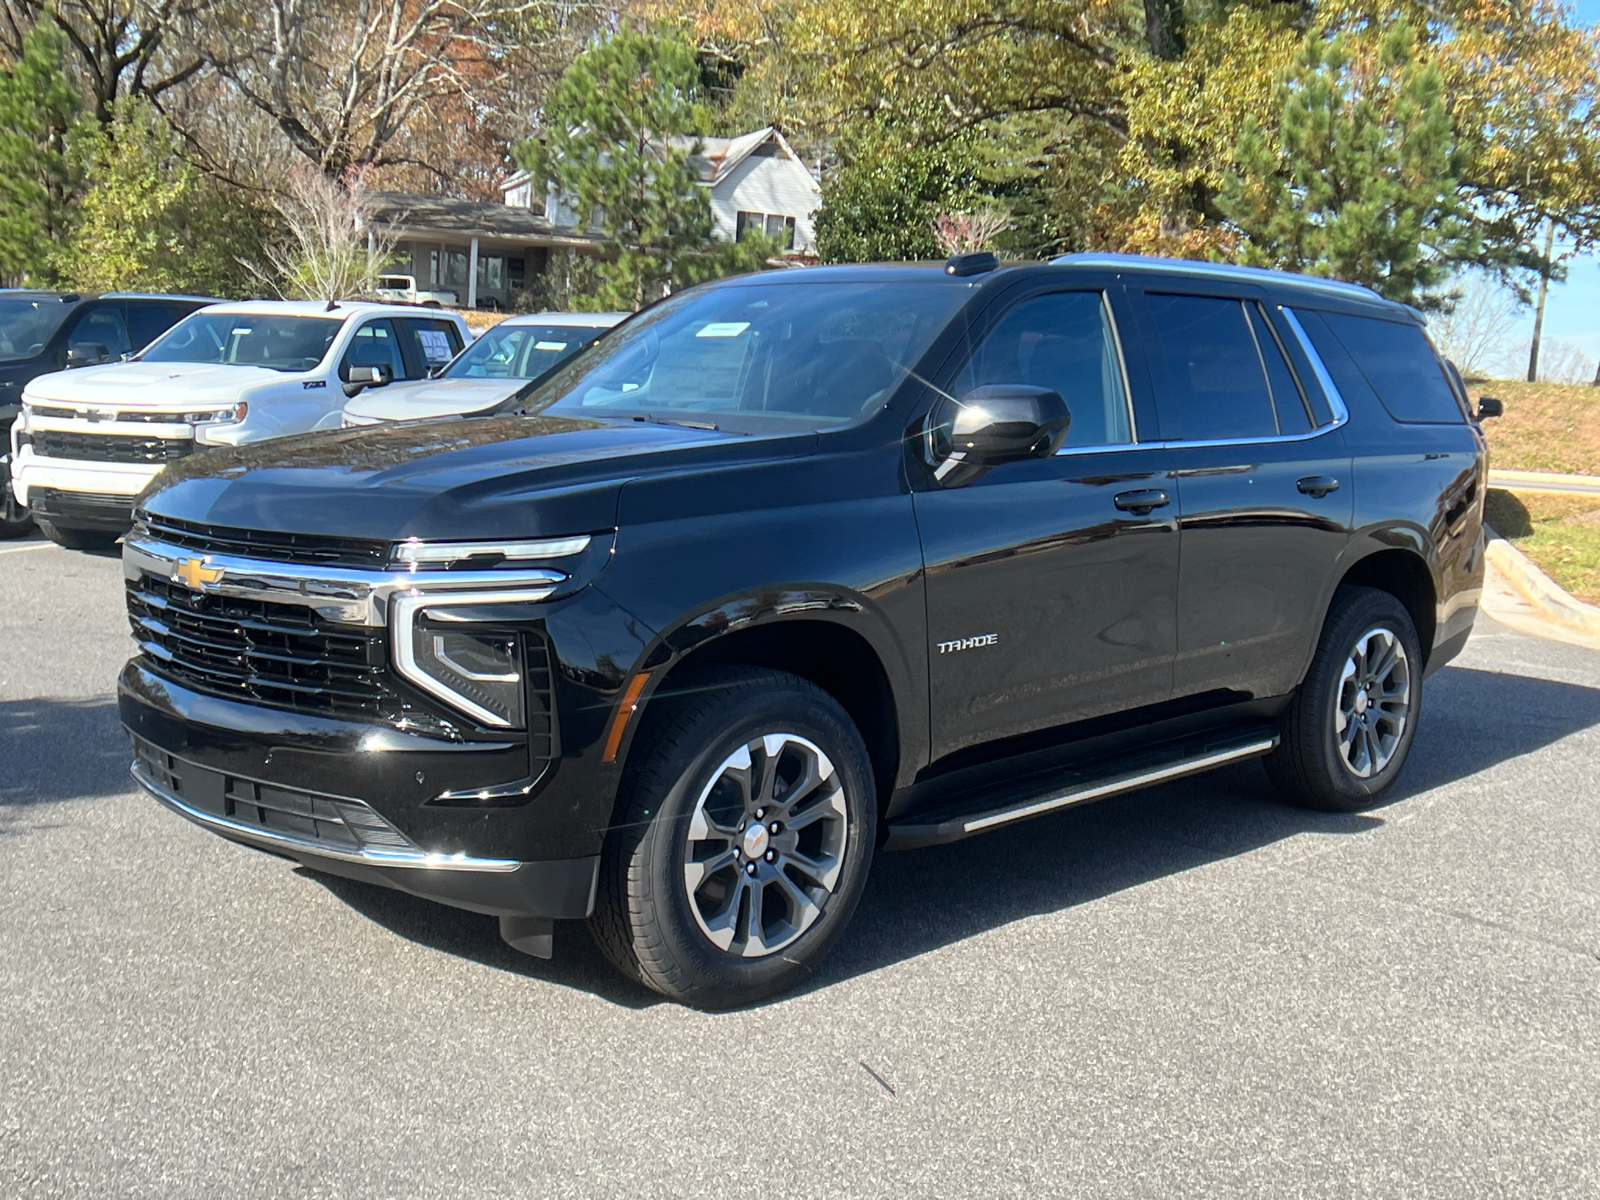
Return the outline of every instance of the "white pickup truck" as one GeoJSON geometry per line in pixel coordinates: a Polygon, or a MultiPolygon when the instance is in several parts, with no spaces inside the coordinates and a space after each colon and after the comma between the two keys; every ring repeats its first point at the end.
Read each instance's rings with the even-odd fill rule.
{"type": "Polygon", "coordinates": [[[37,376],[23,389],[21,412],[12,428],[12,484],[18,503],[30,506],[41,529],[57,543],[78,549],[109,545],[130,526],[133,499],[166,464],[209,446],[236,445],[289,434],[341,427],[343,406],[360,392],[404,380],[421,380],[452,359],[472,338],[459,314],[372,303],[253,301],[209,306],[185,318],[130,361],[37,376]]]}
{"type": "Polygon", "coordinates": [[[416,278],[408,275],[385,275],[377,278],[373,290],[375,297],[381,301],[437,308],[458,306],[457,292],[446,290],[429,290],[419,289],[416,278]]]}

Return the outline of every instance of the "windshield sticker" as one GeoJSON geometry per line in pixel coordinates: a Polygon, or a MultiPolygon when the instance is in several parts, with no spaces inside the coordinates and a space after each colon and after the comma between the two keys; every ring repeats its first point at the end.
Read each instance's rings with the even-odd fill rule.
{"type": "Polygon", "coordinates": [[[695,336],[701,338],[729,338],[736,337],[749,328],[750,322],[712,322],[704,326],[695,336]]]}
{"type": "Polygon", "coordinates": [[[429,330],[425,329],[416,331],[426,358],[429,362],[443,362],[453,358],[446,333],[440,330],[429,330]]]}
{"type": "Polygon", "coordinates": [[[556,352],[563,351],[568,344],[564,342],[544,341],[540,341],[535,344],[535,350],[556,352]]]}
{"type": "Polygon", "coordinates": [[[236,327],[231,330],[231,336],[236,337],[240,337],[249,336],[254,330],[250,327],[236,327]]]}

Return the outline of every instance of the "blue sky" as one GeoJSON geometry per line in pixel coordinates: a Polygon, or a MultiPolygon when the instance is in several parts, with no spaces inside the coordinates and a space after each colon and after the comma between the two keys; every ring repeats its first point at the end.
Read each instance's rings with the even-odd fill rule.
{"type": "MultiPolygon", "coordinates": [[[[1569,261],[1567,283],[1552,286],[1547,304],[1545,330],[1547,338],[1569,342],[1577,346],[1593,360],[1600,359],[1600,258],[1589,254],[1569,261]]],[[[1592,26],[1600,21],[1600,0],[1577,0],[1571,5],[1578,21],[1592,26]]],[[[1531,334],[1532,316],[1531,310],[1522,320],[1517,337],[1524,340],[1531,334]]]]}

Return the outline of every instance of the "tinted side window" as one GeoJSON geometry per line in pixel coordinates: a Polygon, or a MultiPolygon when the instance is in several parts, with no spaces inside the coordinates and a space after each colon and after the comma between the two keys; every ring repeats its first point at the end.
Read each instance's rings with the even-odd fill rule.
{"type": "Polygon", "coordinates": [[[1281,434],[1297,434],[1309,432],[1312,427],[1311,415],[1304,395],[1274,331],[1257,304],[1246,304],[1247,316],[1264,365],[1281,434]]]}
{"type": "Polygon", "coordinates": [[[394,332],[389,319],[366,322],[357,330],[340,364],[339,377],[348,382],[351,367],[389,367],[391,380],[405,379],[406,373],[394,332]]]}
{"type": "Polygon", "coordinates": [[[121,314],[113,307],[96,307],[84,314],[69,334],[67,342],[69,349],[74,347],[101,346],[108,352],[110,361],[114,361],[132,349],[121,314]]]}
{"type": "Polygon", "coordinates": [[[1392,417],[1401,422],[1434,423],[1463,423],[1466,418],[1434,351],[1420,328],[1414,325],[1380,319],[1324,312],[1323,319],[1335,334],[1392,417]]]}
{"type": "Polygon", "coordinates": [[[1154,340],[1149,352],[1155,361],[1158,384],[1157,406],[1162,439],[1191,441],[1274,436],[1280,431],[1260,354],[1247,317],[1246,305],[1238,300],[1180,295],[1146,294],[1154,340]]]}
{"type": "Polygon", "coordinates": [[[446,320],[409,318],[395,321],[401,336],[412,352],[409,356],[420,365],[419,375],[425,375],[428,370],[441,366],[450,361],[461,348],[463,343],[459,332],[454,323],[446,320]]]}
{"type": "Polygon", "coordinates": [[[955,395],[959,397],[976,387],[991,384],[1024,384],[1056,391],[1065,399],[1072,417],[1065,446],[1126,444],[1132,439],[1119,355],[1103,296],[1098,292],[1071,292],[1034,297],[1013,307],[982,340],[956,382],[955,395]]]}
{"type": "Polygon", "coordinates": [[[191,311],[193,307],[157,302],[150,303],[129,301],[126,306],[128,332],[133,349],[143,349],[191,311]]]}

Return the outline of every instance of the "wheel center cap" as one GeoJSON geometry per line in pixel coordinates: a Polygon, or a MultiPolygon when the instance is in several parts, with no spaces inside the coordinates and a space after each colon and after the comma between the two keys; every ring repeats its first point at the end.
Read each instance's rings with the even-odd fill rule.
{"type": "Polygon", "coordinates": [[[1369,699],[1367,691],[1365,689],[1358,691],[1354,705],[1356,713],[1360,714],[1365,712],[1368,705],[1369,699]]]}
{"type": "Polygon", "coordinates": [[[742,841],[742,848],[746,856],[753,859],[762,857],[768,848],[770,838],[767,828],[761,822],[752,822],[743,834],[742,841]]]}

